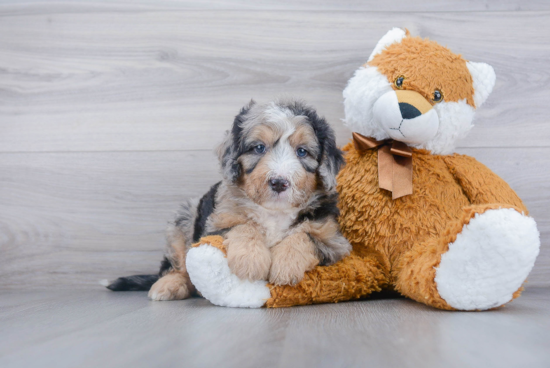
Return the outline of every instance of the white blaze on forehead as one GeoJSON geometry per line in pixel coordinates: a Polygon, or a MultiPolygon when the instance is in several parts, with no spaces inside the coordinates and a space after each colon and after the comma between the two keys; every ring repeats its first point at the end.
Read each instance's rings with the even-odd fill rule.
{"type": "Polygon", "coordinates": [[[307,118],[304,116],[296,116],[290,109],[271,103],[268,108],[265,109],[264,118],[265,123],[271,127],[281,139],[290,137],[295,132],[297,127],[305,122],[307,118]]]}
{"type": "Polygon", "coordinates": [[[304,123],[306,116],[297,116],[289,109],[272,103],[265,111],[265,121],[277,134],[277,139],[275,145],[271,149],[268,165],[270,169],[270,177],[282,177],[291,182],[291,185],[302,168],[300,161],[296,155],[294,148],[290,144],[289,138],[295,133],[298,126],[304,123]]]}
{"type": "Polygon", "coordinates": [[[245,120],[242,125],[243,135],[247,139],[252,130],[259,125],[265,125],[271,128],[276,136],[279,136],[290,130],[295,129],[295,122],[304,118],[295,116],[290,109],[278,105],[273,102],[264,107],[262,106],[257,106],[253,108],[245,120]]]}
{"type": "MultiPolygon", "coordinates": [[[[282,177],[292,182],[293,177],[295,172],[301,168],[301,165],[289,141],[290,136],[296,131],[296,124],[290,120],[295,115],[288,116],[288,114],[279,113],[271,115],[271,117],[275,117],[279,120],[273,120],[269,122],[274,124],[280,135],[274,147],[272,147],[271,156],[267,166],[271,169],[270,177],[282,177]]],[[[287,110],[288,109],[276,108],[275,111],[287,110]]]]}
{"type": "Polygon", "coordinates": [[[302,167],[300,162],[293,148],[290,144],[288,138],[290,136],[283,136],[272,150],[268,166],[270,168],[272,177],[282,177],[292,182],[295,175],[302,167]]]}
{"type": "Polygon", "coordinates": [[[265,118],[266,122],[277,124],[282,123],[291,119],[295,116],[289,109],[275,104],[273,101],[265,110],[264,115],[265,113],[265,118]]]}

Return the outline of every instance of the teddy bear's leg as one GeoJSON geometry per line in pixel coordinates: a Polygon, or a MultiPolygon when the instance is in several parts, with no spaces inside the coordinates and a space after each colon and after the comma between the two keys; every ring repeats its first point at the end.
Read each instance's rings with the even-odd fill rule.
{"type": "Polygon", "coordinates": [[[266,307],[287,307],[291,306],[324,303],[333,303],[343,301],[354,300],[366,297],[374,292],[382,290],[387,284],[388,279],[381,266],[374,258],[362,257],[353,254],[330,266],[318,266],[305,274],[301,282],[294,286],[271,286],[271,298],[266,301],[266,307]]]}
{"type": "Polygon", "coordinates": [[[228,265],[222,238],[213,236],[203,238],[198,245],[189,250],[187,256],[187,269],[193,284],[204,297],[214,304],[222,306],[255,308],[264,307],[285,307],[289,306],[343,301],[362,298],[375,291],[379,291],[387,282],[387,277],[378,263],[373,259],[351,255],[331,266],[317,267],[311,271],[306,273],[301,282],[294,286],[275,286],[263,281],[254,281],[242,280],[232,273],[228,265]]]}
{"type": "Polygon", "coordinates": [[[539,233],[534,220],[514,208],[504,205],[476,205],[466,208],[462,219],[451,225],[441,237],[416,245],[401,258],[395,277],[396,289],[406,296],[423,303],[442,309],[473,310],[485,310],[501,306],[520,295],[522,285],[533,266],[540,247],[539,233]]]}

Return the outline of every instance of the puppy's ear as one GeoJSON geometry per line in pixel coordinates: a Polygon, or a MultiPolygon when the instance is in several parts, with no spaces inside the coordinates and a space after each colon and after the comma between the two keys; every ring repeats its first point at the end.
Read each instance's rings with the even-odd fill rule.
{"type": "Polygon", "coordinates": [[[336,176],[340,170],[344,163],[342,151],[337,148],[334,131],[324,118],[318,116],[316,112],[312,109],[306,111],[303,115],[306,115],[311,123],[321,147],[321,153],[318,159],[319,165],[317,171],[324,188],[328,192],[333,191],[336,186],[336,176]]]}
{"type": "Polygon", "coordinates": [[[327,192],[335,190],[336,184],[336,177],[344,163],[344,159],[341,151],[337,148],[334,135],[332,129],[326,125],[330,131],[323,143],[322,151],[323,151],[318,169],[318,173],[324,187],[327,192]]]}
{"type": "Polygon", "coordinates": [[[243,129],[243,123],[246,119],[246,116],[251,108],[256,103],[252,99],[248,104],[244,106],[236,116],[231,130],[226,132],[223,142],[218,147],[217,152],[223,177],[230,182],[234,183],[242,174],[242,169],[238,159],[242,152],[242,147],[243,139],[242,135],[243,129]]]}
{"type": "Polygon", "coordinates": [[[326,192],[335,191],[336,183],[336,176],[344,163],[343,153],[337,148],[335,136],[333,129],[322,116],[321,118],[314,109],[305,105],[300,100],[288,105],[296,116],[306,116],[314,131],[318,141],[321,147],[319,156],[317,158],[319,165],[317,169],[317,173],[326,192]]]}

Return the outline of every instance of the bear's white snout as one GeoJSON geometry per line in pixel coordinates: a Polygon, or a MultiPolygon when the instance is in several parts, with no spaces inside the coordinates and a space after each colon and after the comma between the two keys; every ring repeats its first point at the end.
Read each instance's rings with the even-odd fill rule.
{"type": "Polygon", "coordinates": [[[406,143],[410,145],[418,145],[426,142],[435,137],[439,127],[439,119],[437,114],[430,103],[421,95],[417,92],[408,90],[400,90],[396,91],[392,90],[384,94],[376,100],[373,109],[374,118],[376,121],[392,139],[406,143]]]}

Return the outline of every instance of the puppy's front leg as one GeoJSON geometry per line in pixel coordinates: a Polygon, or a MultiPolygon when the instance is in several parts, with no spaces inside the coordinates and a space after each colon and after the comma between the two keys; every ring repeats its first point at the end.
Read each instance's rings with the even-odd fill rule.
{"type": "Polygon", "coordinates": [[[246,224],[238,225],[231,229],[227,234],[224,243],[227,249],[228,265],[232,272],[241,279],[247,279],[252,281],[259,280],[267,280],[271,263],[271,255],[269,250],[265,245],[264,236],[261,232],[257,230],[258,226],[252,222],[246,224]]]}
{"type": "Polygon", "coordinates": [[[272,263],[269,276],[269,282],[276,285],[294,285],[301,281],[305,273],[315,267],[320,262],[315,254],[315,245],[306,233],[302,232],[298,232],[287,237],[271,249],[272,263]]]}

